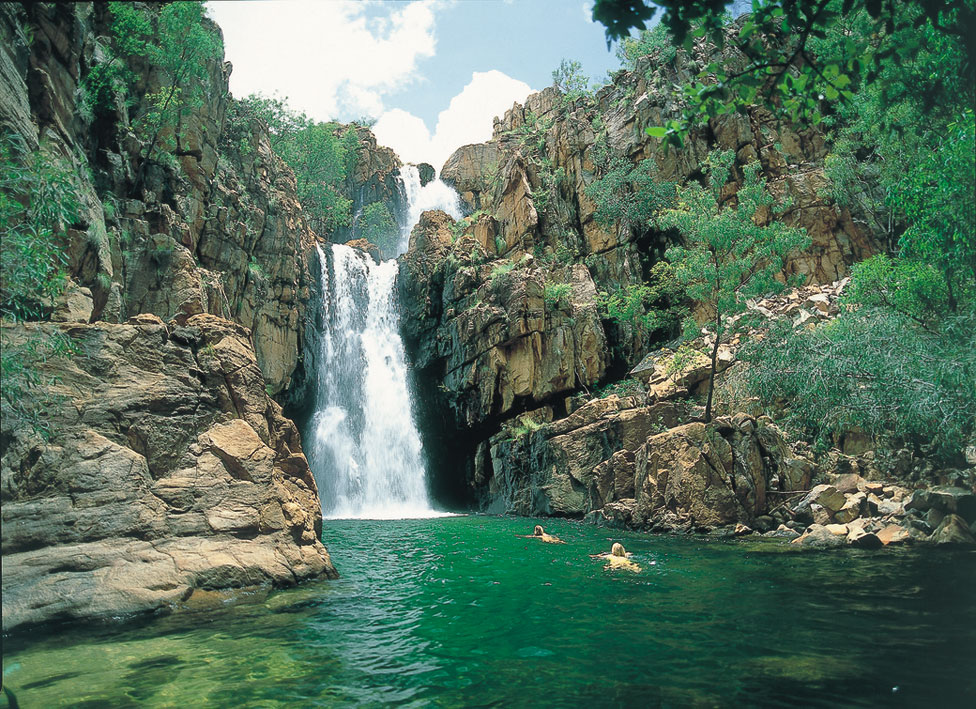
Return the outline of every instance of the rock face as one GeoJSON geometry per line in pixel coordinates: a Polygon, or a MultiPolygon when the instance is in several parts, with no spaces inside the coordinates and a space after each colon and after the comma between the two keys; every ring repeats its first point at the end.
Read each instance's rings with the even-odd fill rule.
{"type": "Polygon", "coordinates": [[[478,242],[469,236],[452,244],[453,219],[442,213],[425,213],[411,236],[411,247],[403,263],[402,292],[410,314],[403,320],[407,336],[421,347],[415,361],[421,368],[437,371],[451,391],[450,403],[459,419],[472,427],[494,417],[509,415],[518,405],[539,404],[601,378],[607,366],[606,341],[594,301],[595,289],[586,267],[576,265],[554,272],[536,265],[530,256],[515,263],[487,265],[481,262],[478,242]],[[425,283],[443,282],[444,296],[435,300],[425,290],[425,283]]]}
{"type": "MultiPolygon", "coordinates": [[[[230,64],[216,60],[208,64],[204,103],[181,117],[177,130],[173,164],[143,163],[144,144],[130,126],[146,95],[159,89],[160,76],[133,60],[132,71],[144,77],[130,98],[137,104],[131,111],[122,105],[91,115],[77,105],[85,76],[107,58],[102,43],[109,41],[111,16],[107,6],[96,4],[35,4],[25,9],[8,4],[0,8],[0,32],[4,71],[0,75],[4,127],[19,133],[30,147],[43,143],[53,152],[78,163],[78,193],[83,206],[80,220],[69,232],[69,276],[92,297],[91,321],[120,322],[140,313],[152,313],[166,320],[207,312],[231,319],[250,329],[259,364],[274,395],[283,395],[301,376],[304,322],[315,282],[308,268],[316,237],[309,228],[298,201],[293,171],[272,151],[265,126],[257,121],[228,126],[230,64]]],[[[391,150],[379,147],[369,129],[356,126],[359,143],[355,168],[347,175],[346,196],[357,203],[383,201],[395,206],[400,198],[397,177],[401,162],[391,150]]],[[[77,312],[77,303],[58,306],[77,312]]]]}
{"type": "MultiPolygon", "coordinates": [[[[272,150],[266,127],[257,121],[230,124],[229,64],[218,58],[206,64],[201,104],[181,114],[168,160],[145,161],[148,146],[132,127],[163,78],[136,57],[112,59],[111,9],[105,3],[0,4],[0,130],[18,135],[30,150],[39,146],[73,166],[80,214],[64,236],[69,284],[50,314],[80,345],[79,356],[49,359],[44,366],[65,406],[54,406],[49,445],[23,430],[2,430],[4,628],[56,618],[137,612],[177,603],[195,588],[214,589],[266,583],[281,585],[335,572],[320,541],[320,505],[295,428],[270,396],[282,402],[297,398],[310,377],[304,365],[305,327],[316,302],[309,266],[317,239],[300,207],[293,172],[272,150]],[[93,110],[84,107],[85,80],[97,66],[122,61],[138,78],[125,98],[93,110]]],[[[347,199],[397,202],[400,160],[359,126],[357,161],[344,186],[347,199]]],[[[52,325],[30,324],[12,329],[5,325],[4,339],[51,332],[52,325]]],[[[158,12],[157,5],[139,4],[141,11],[158,12]]]]}
{"type": "MultiPolygon", "coordinates": [[[[129,614],[176,606],[197,589],[224,589],[269,584],[282,587],[310,577],[336,575],[320,538],[321,520],[315,483],[300,447],[297,430],[265,392],[265,383],[244,327],[211,315],[199,314],[180,325],[163,323],[157,316],[141,315],[124,324],[73,324],[60,327],[85,354],[41,371],[43,377],[57,376],[42,394],[58,398],[49,417],[49,440],[25,429],[4,433],[0,480],[3,497],[3,630],[48,620],[129,614]]],[[[13,341],[59,325],[31,324],[8,329],[13,341]]]]}
{"type": "MultiPolygon", "coordinates": [[[[791,453],[774,425],[765,418],[757,420],[742,413],[733,419],[719,418],[712,424],[694,423],[675,425],[689,417],[689,406],[675,401],[642,406],[634,397],[611,396],[593,400],[563,419],[534,425],[529,417],[491,439],[490,466],[484,466],[488,489],[493,511],[530,515],[587,516],[591,521],[643,529],[708,529],[740,522],[750,524],[771,507],[767,491],[790,492],[808,484],[814,466],[791,453]]],[[[535,413],[535,419],[551,417],[551,410],[535,413]]]]}
{"type": "MultiPolygon", "coordinates": [[[[570,100],[553,87],[532,95],[497,119],[490,142],[460,147],[443,165],[439,176],[457,189],[471,214],[454,225],[439,219],[422,222],[403,264],[400,283],[407,340],[432,409],[452,411],[442,422],[466,442],[464,480],[484,507],[524,512],[580,515],[621,499],[600,500],[592,494],[589,434],[581,430],[574,444],[506,453],[505,431],[522,426],[519,418],[544,409],[543,420],[559,422],[598,388],[630,376],[644,383],[650,403],[696,395],[707,380],[711,365],[703,354],[676,374],[670,371],[673,351],[661,347],[678,333],[610,320],[598,294],[647,283],[670,237],[624,219],[612,223],[601,217],[591,187],[612,172],[640,167],[657,182],[685,183],[701,178],[704,157],[714,148],[735,151],[736,167],[724,198],[730,198],[743,181],[742,166],[757,160],[772,192],[790,207],[776,219],[807,230],[813,245],[788,259],[784,275],[802,277],[810,287],[781,302],[767,303],[768,316],[790,317],[798,327],[834,316],[841,282],[823,290],[817,285],[842,280],[852,264],[877,251],[877,243],[864,222],[822,196],[827,185],[823,162],[828,150],[820,130],[794,128],[756,106],[743,115],[719,117],[688,139],[683,148],[666,151],[644,131],[678,114],[682,98],[672,89],[713,59],[702,45],[665,63],[654,54],[641,60],[635,71],[622,71],[593,96],[570,100]],[[580,461],[554,450],[564,448],[580,451],[580,461]],[[527,454],[532,463],[513,459],[527,454]]],[[[618,439],[607,439],[600,447],[603,462],[625,449],[618,439]]],[[[719,351],[722,370],[734,363],[735,342],[719,351]]],[[[710,516],[682,500],[674,505],[699,520],[710,516]]],[[[633,187],[624,179],[614,197],[626,201],[633,187]]],[[[753,500],[732,496],[748,510],[758,509],[753,500]]],[[[657,502],[672,504],[664,482],[657,502]]],[[[637,523],[645,524],[650,513],[642,508],[637,523]]],[[[690,423],[687,415],[668,426],[690,423]]],[[[710,437],[709,449],[723,445],[710,437]]],[[[731,516],[713,510],[715,519],[731,516]]]]}

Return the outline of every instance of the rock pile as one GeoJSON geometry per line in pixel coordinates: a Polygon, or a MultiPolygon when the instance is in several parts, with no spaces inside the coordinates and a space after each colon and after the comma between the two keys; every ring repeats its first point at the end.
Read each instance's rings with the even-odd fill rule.
{"type": "Polygon", "coordinates": [[[855,474],[836,476],[831,484],[819,484],[793,504],[785,505],[761,521],[760,530],[780,521],[779,536],[786,530],[803,530],[802,534],[793,531],[793,544],[816,547],[849,545],[870,548],[917,541],[941,544],[976,545],[976,494],[970,489],[948,486],[940,486],[912,491],[898,485],[865,479],[855,474]]]}
{"type": "MultiPolygon", "coordinates": [[[[720,344],[716,360],[716,374],[721,374],[735,363],[737,351],[748,338],[761,335],[766,322],[776,319],[788,318],[794,327],[810,327],[833,318],[840,313],[839,299],[850,278],[845,278],[838,281],[822,285],[815,284],[791,289],[780,294],[748,303],[748,312],[733,319],[729,327],[733,327],[748,314],[761,317],[758,323],[754,317],[729,339],[728,344],[720,344]]],[[[655,400],[665,400],[699,394],[711,374],[710,352],[714,344],[714,335],[703,330],[702,335],[678,349],[662,348],[649,353],[629,372],[630,376],[645,384],[650,397],[655,400]]]]}

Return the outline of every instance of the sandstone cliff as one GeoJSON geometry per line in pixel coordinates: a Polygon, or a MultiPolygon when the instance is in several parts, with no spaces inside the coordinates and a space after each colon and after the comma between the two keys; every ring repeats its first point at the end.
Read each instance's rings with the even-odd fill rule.
{"type": "MultiPolygon", "coordinates": [[[[453,412],[436,423],[453,427],[458,445],[445,454],[467,458],[463,474],[469,493],[488,509],[521,513],[582,516],[620,499],[631,499],[634,525],[647,526],[662,509],[688,517],[705,526],[748,520],[766,511],[765,489],[779,483],[782,468],[803,467],[781,442],[765,441],[778,452],[774,461],[760,439],[756,422],[696,429],[662,439],[663,431],[689,422],[693,409],[653,403],[673,396],[652,392],[648,402],[595,397],[594,392],[622,379],[647,353],[677,333],[647,331],[601,318],[596,293],[644,282],[662,256],[669,236],[622,218],[610,223],[599,215],[590,187],[619,165],[644,169],[656,183],[701,180],[704,157],[715,148],[735,151],[737,167],[723,194],[733,196],[743,178],[740,166],[757,160],[773,194],[790,208],[776,218],[805,229],[812,242],[808,249],[790,256],[783,275],[825,284],[844,277],[851,265],[878,250],[877,239],[863,221],[825,197],[825,139],[817,129],[799,130],[755,106],[744,116],[723,116],[689,137],[683,148],[665,151],[643,130],[675,115],[680,100],[672,87],[693,75],[709,50],[699,46],[662,63],[655,54],[641,59],[635,71],[622,71],[594,95],[570,100],[552,86],[513,106],[496,125],[490,142],[462,147],[446,161],[440,176],[458,189],[471,214],[456,225],[446,216],[426,215],[415,231],[401,276],[406,335],[432,406],[453,412]],[[716,464],[715,481],[694,473],[693,491],[673,492],[678,474],[667,481],[639,471],[637,462],[682,442],[683,450],[708,449],[699,460],[716,464]],[[741,483],[719,512],[699,510],[692,497],[724,495],[736,479],[741,483]],[[739,449],[759,466],[746,474],[726,458],[739,449]]],[[[807,474],[784,479],[777,491],[794,490],[810,478],[807,474]]],[[[617,190],[621,200],[634,188],[626,179],[617,190]]]]}
{"type": "MultiPolygon", "coordinates": [[[[63,402],[49,418],[50,440],[44,445],[30,430],[2,430],[4,628],[51,619],[144,611],[178,603],[196,588],[214,589],[268,583],[280,585],[335,572],[322,543],[319,500],[295,428],[275,401],[293,400],[310,378],[302,359],[305,330],[318,281],[308,274],[316,240],[299,205],[294,174],[272,150],[264,123],[228,124],[230,64],[219,58],[207,63],[200,88],[203,100],[180,115],[170,159],[150,161],[133,121],[165,78],[138,57],[123,58],[137,78],[129,100],[93,111],[85,102],[85,77],[117,56],[107,3],[0,5],[0,127],[32,149],[39,146],[73,165],[80,213],[65,238],[69,285],[50,313],[61,325],[4,325],[10,341],[61,328],[78,346],[78,356],[46,361],[41,382],[59,382],[37,398],[63,402]]],[[[360,127],[356,165],[344,186],[349,198],[396,201],[398,158],[360,127]]]]}
{"type": "Polygon", "coordinates": [[[68,362],[51,361],[42,368],[43,395],[58,398],[47,420],[53,433],[48,440],[28,429],[5,431],[0,471],[3,500],[3,629],[43,621],[122,615],[178,607],[197,590],[292,584],[303,578],[336,575],[321,539],[321,518],[315,483],[301,449],[297,430],[268,395],[245,327],[209,314],[193,315],[181,326],[146,314],[122,324],[29,324],[10,334],[14,340],[59,327],[82,352],[68,362]]]}

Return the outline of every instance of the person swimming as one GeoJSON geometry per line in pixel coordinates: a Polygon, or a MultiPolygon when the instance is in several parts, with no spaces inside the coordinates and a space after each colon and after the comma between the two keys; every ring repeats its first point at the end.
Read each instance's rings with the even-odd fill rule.
{"type": "Polygon", "coordinates": [[[552,535],[546,533],[541,525],[535,525],[532,535],[516,535],[522,538],[537,538],[546,543],[555,543],[564,544],[564,541],[552,535]]]}
{"type": "Polygon", "coordinates": [[[630,560],[631,553],[627,552],[621,543],[618,542],[613,544],[609,553],[605,552],[590,555],[591,558],[607,559],[607,563],[604,568],[608,570],[613,569],[626,569],[635,572],[641,572],[641,567],[630,560]]]}

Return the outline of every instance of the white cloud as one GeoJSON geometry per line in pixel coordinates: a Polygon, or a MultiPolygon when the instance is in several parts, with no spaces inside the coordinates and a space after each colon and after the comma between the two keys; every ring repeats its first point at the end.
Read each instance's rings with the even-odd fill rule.
{"type": "Polygon", "coordinates": [[[396,4],[388,16],[369,19],[367,12],[378,5],[347,0],[328,2],[297,0],[292,2],[208,2],[210,13],[224,31],[227,58],[233,62],[235,69],[231,78],[231,89],[237,97],[257,92],[269,93],[266,87],[272,86],[292,104],[321,121],[340,116],[380,115],[384,96],[418,80],[417,61],[435,54],[435,11],[439,0],[420,0],[403,5],[396,4]],[[274,41],[279,37],[288,37],[286,42],[274,41]]]}
{"type": "Polygon", "coordinates": [[[491,137],[494,117],[500,116],[516,102],[523,102],[532,89],[525,83],[496,70],[486,72],[473,72],[471,81],[450,102],[448,108],[440,112],[435,130],[432,135],[423,120],[401,109],[393,109],[383,114],[372,129],[379,143],[393,148],[405,162],[428,162],[439,170],[450,155],[462,145],[487,141],[491,137]]]}
{"type": "Polygon", "coordinates": [[[589,23],[593,23],[592,13],[594,4],[594,0],[585,0],[582,4],[582,10],[585,20],[589,23]]]}

